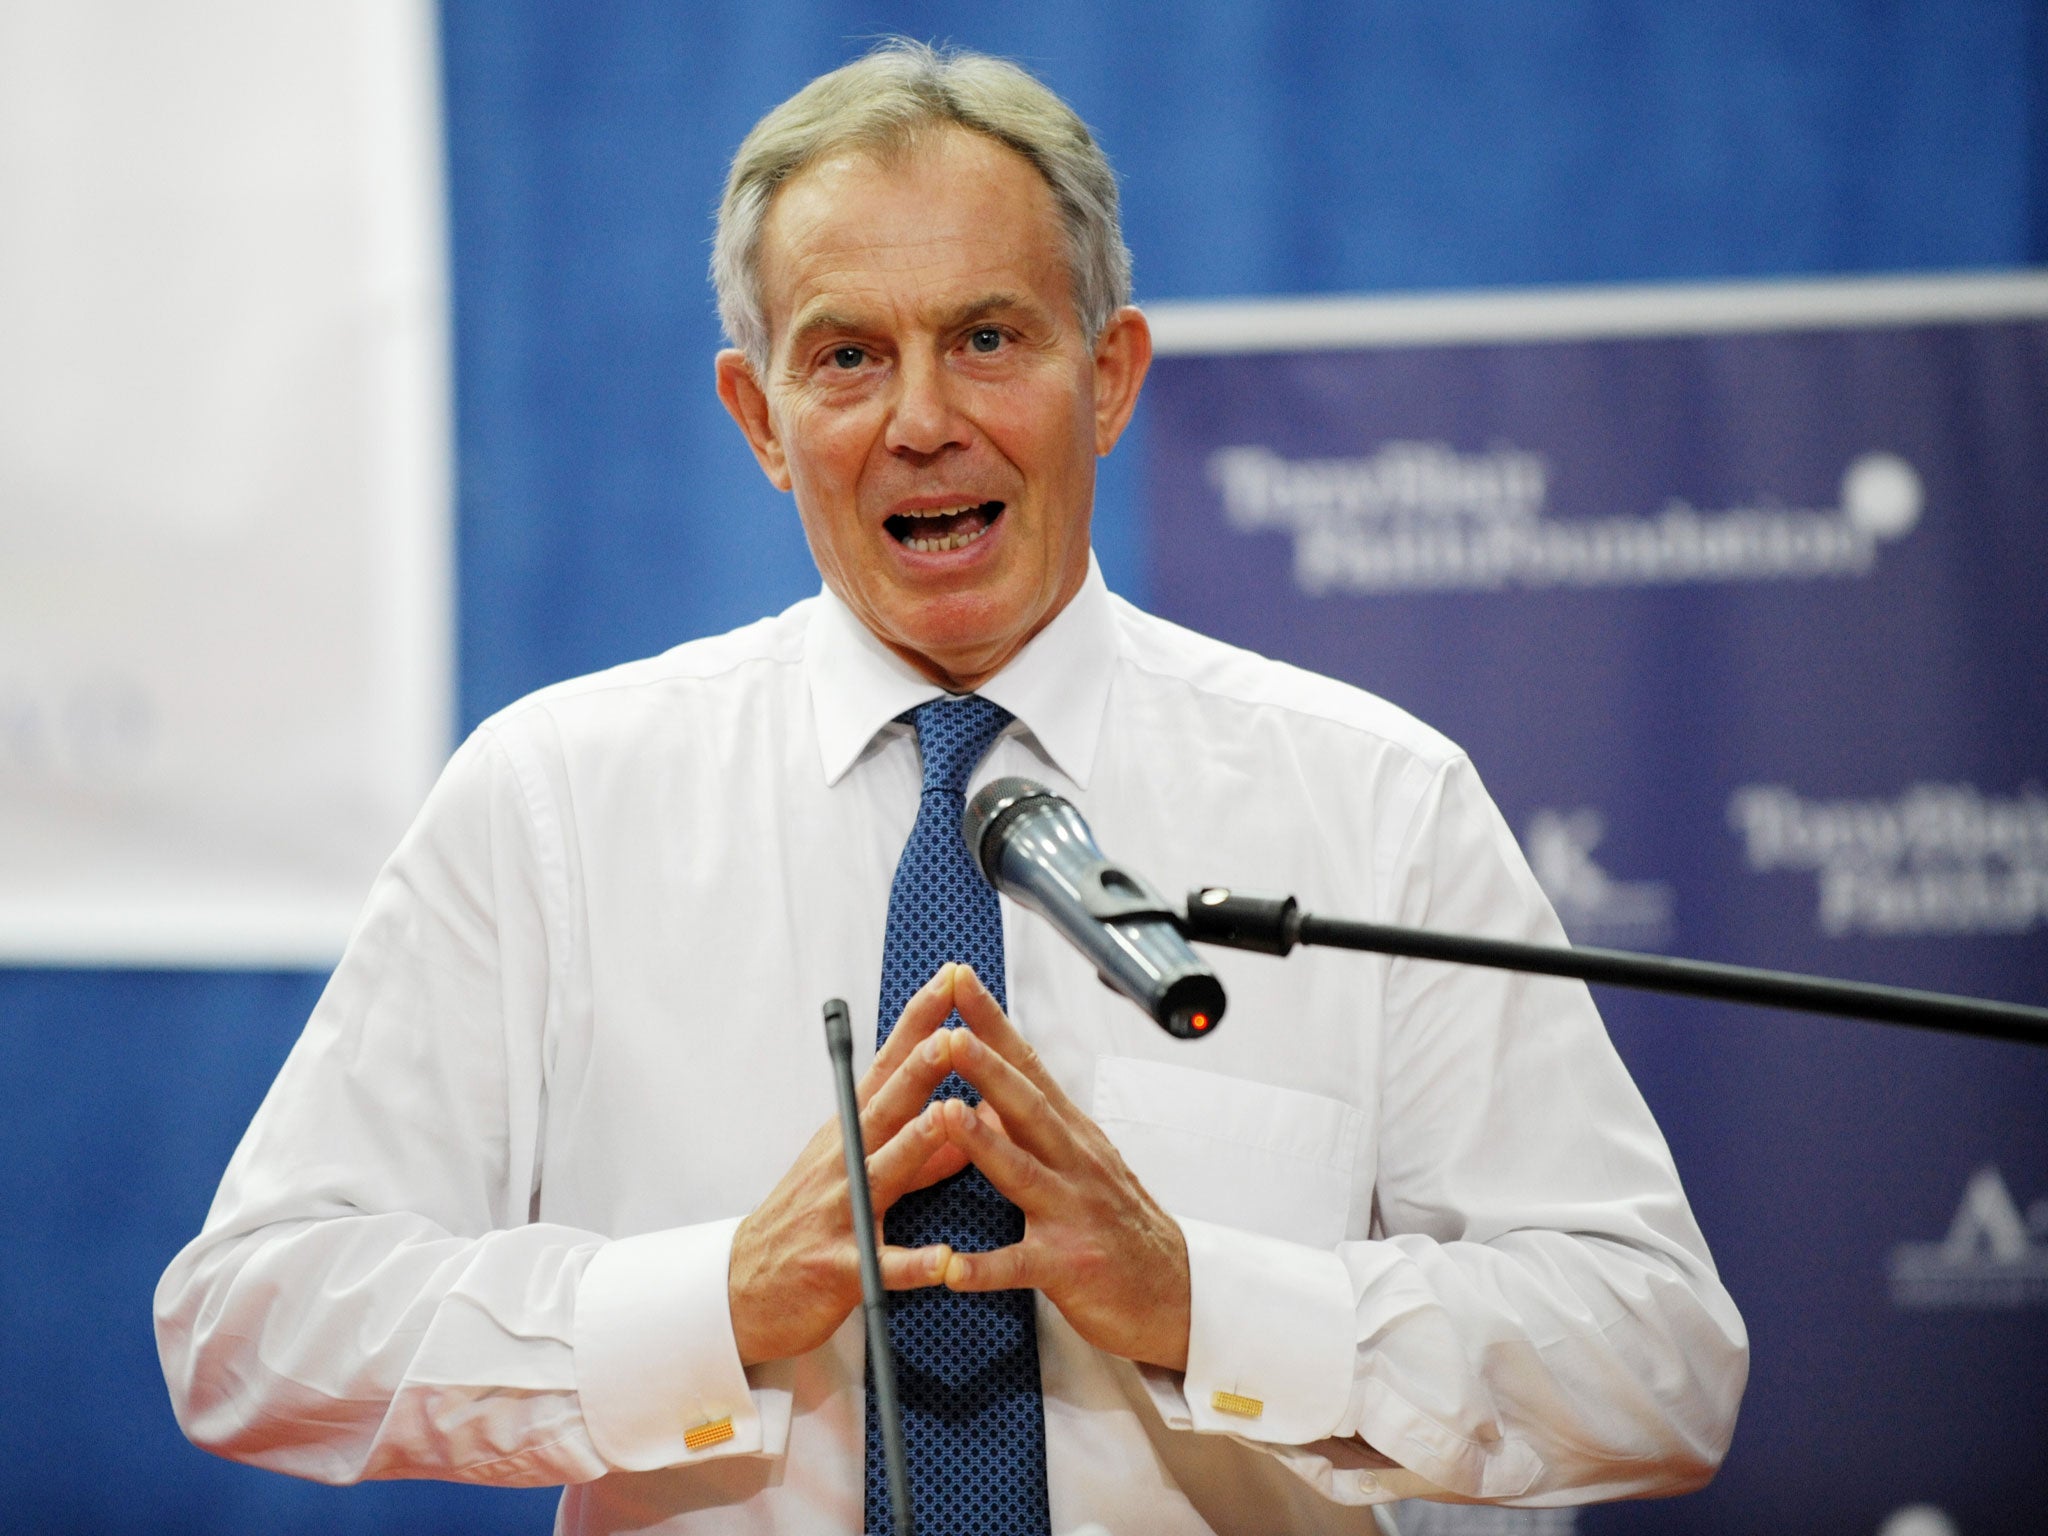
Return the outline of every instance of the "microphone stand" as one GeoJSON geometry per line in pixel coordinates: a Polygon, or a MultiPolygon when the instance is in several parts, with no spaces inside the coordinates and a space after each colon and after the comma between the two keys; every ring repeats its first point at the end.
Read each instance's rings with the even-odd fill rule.
{"type": "Polygon", "coordinates": [[[847,1004],[835,997],[822,1005],[828,1048],[833,1059],[853,1227],[859,1259],[867,1337],[867,1352],[883,1446],[892,1516],[892,1536],[915,1536],[915,1522],[905,1459],[892,1348],[888,1332],[886,1294],[883,1287],[851,1059],[851,1036],[847,1004]]]}
{"type": "Polygon", "coordinates": [[[1874,984],[1847,982],[1794,973],[1588,947],[1563,948],[1316,916],[1301,910],[1293,897],[1264,899],[1213,886],[1191,891],[1182,927],[1190,941],[1280,955],[1301,943],[1565,977],[1638,989],[1921,1027],[1948,1033],[2048,1046],[2048,1009],[1874,984]]]}

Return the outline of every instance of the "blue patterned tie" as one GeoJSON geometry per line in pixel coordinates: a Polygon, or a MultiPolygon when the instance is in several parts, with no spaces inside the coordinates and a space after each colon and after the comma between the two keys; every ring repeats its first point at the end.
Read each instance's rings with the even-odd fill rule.
{"type": "MultiPolygon", "coordinates": [[[[1041,1394],[1032,1291],[957,1293],[936,1287],[891,1294],[890,1318],[913,1508],[925,1536],[1040,1536],[1049,1531],[1041,1394]]],[[[937,699],[910,712],[924,763],[919,812],[892,882],[878,1017],[878,1047],[912,995],[948,960],[969,963],[999,1004],[1007,1001],[998,897],[972,863],[960,832],[967,778],[1011,716],[990,701],[970,695],[937,699]]],[[[948,1180],[899,1200],[883,1218],[886,1241],[910,1248],[945,1242],[959,1252],[979,1252],[1014,1243],[1023,1237],[1024,1215],[971,1166],[948,1180]]],[[[885,1465],[870,1377],[866,1425],[866,1529],[873,1536],[892,1531],[885,1465]]],[[[954,1074],[934,1094],[977,1102],[980,1095],[954,1074]]]]}

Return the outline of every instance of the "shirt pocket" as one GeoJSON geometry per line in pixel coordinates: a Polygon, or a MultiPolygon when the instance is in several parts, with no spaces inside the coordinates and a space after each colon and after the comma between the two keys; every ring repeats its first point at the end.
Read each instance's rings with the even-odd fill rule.
{"type": "Polygon", "coordinates": [[[1331,1097],[1138,1058],[1104,1057],[1097,1062],[1094,1118],[1147,1189],[1169,1213],[1318,1247],[1330,1248],[1344,1238],[1358,1148],[1366,1117],[1355,1106],[1331,1097]]]}

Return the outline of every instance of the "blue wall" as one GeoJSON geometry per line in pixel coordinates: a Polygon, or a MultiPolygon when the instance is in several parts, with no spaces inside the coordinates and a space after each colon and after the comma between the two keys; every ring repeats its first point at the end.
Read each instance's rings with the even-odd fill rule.
{"type": "MultiPolygon", "coordinates": [[[[1021,58],[1078,106],[1122,170],[1141,299],[2048,264],[2048,5],[2017,0],[1797,3],[1272,4],[1040,4],[619,3],[573,7],[518,0],[447,0],[444,11],[459,400],[461,727],[535,686],[756,617],[816,587],[792,510],[767,487],[710,393],[716,322],[702,273],[723,160],[763,108],[882,31],[951,39],[1021,58]]],[[[0,1495],[11,1529],[102,1531],[545,1530],[549,1496],[410,1485],[333,1492],[211,1461],[179,1439],[156,1374],[147,1307],[157,1271],[201,1219],[220,1169],[317,992],[319,976],[0,971],[6,1115],[0,1145],[9,1262],[0,1267],[0,1431],[9,1447],[0,1495]]],[[[1097,542],[1114,585],[1143,600],[1149,566],[1135,505],[1143,414],[1103,483],[1097,542]]],[[[1635,1512],[1632,1529],[1694,1530],[1684,1502],[1635,1512]]],[[[1663,1075],[1645,1085],[1682,1122],[1684,1083],[1663,1075]]]]}

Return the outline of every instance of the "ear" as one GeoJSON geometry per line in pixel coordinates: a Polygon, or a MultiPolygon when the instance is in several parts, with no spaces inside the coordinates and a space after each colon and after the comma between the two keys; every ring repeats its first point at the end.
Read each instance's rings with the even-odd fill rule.
{"type": "Polygon", "coordinates": [[[765,392],[744,353],[730,348],[719,351],[715,361],[716,388],[719,398],[738,425],[769,481],[785,493],[792,488],[786,460],[765,392]]]}
{"type": "Polygon", "coordinates": [[[1103,331],[1095,348],[1094,373],[1095,450],[1098,456],[1106,455],[1114,446],[1131,418],[1153,354],[1149,325],[1139,308],[1127,304],[1118,310],[1103,331]]]}

